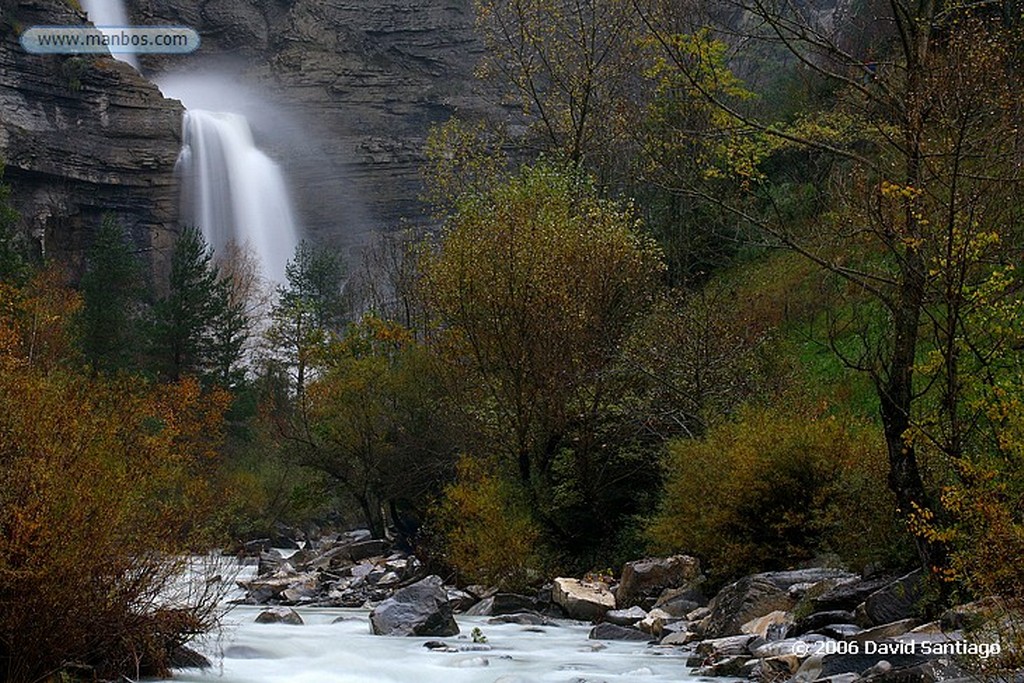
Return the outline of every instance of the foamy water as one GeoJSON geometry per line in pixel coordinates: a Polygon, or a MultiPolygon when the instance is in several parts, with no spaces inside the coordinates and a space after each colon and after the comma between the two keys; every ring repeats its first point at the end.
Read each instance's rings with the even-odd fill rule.
{"type": "Polygon", "coordinates": [[[630,681],[697,681],[690,674],[683,655],[675,648],[650,648],[642,643],[588,641],[589,625],[565,621],[556,626],[531,627],[511,624],[489,625],[487,617],[457,617],[464,638],[412,638],[371,636],[366,610],[322,609],[298,610],[306,623],[301,626],[253,623],[261,608],[240,606],[231,612],[222,633],[197,646],[215,661],[214,669],[203,672],[193,670],[179,672],[175,680],[191,683],[516,683],[610,683],[630,681]],[[487,637],[489,651],[433,652],[422,646],[428,640],[442,640],[454,647],[473,648],[469,635],[476,626],[487,637]],[[339,623],[331,623],[339,617],[345,618],[339,623]]]}

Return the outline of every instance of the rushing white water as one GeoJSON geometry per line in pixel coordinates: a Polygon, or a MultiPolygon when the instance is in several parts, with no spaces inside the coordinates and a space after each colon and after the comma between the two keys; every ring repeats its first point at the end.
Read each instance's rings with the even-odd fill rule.
{"type": "Polygon", "coordinates": [[[367,612],[359,610],[319,609],[299,610],[306,623],[301,626],[254,624],[259,608],[246,607],[233,610],[223,636],[202,646],[218,664],[207,672],[188,670],[178,672],[174,681],[190,683],[445,683],[618,683],[652,681],[677,683],[697,680],[690,675],[683,656],[675,648],[651,648],[642,643],[588,641],[589,625],[561,621],[559,626],[531,627],[510,624],[490,625],[487,617],[458,617],[463,635],[478,627],[488,639],[488,651],[472,651],[473,643],[465,634],[459,638],[407,638],[370,635],[367,612]],[[422,646],[427,640],[442,640],[454,647],[466,647],[468,652],[433,652],[422,646]],[[345,620],[332,624],[339,616],[345,620]]]}
{"type": "Polygon", "coordinates": [[[284,283],[286,264],[292,256],[298,241],[296,224],[285,181],[278,165],[255,146],[248,121],[239,114],[192,109],[185,113],[183,124],[183,146],[178,163],[182,200],[182,223],[198,226],[216,253],[232,242],[249,248],[257,257],[265,278],[276,283],[284,283]]]}
{"type": "MultiPolygon", "coordinates": [[[[126,10],[122,0],[82,0],[81,4],[89,19],[97,28],[108,27],[122,28],[128,26],[128,19],[126,10]]],[[[115,53],[111,55],[116,59],[130,64],[138,70],[139,64],[133,53],[115,53]]]]}

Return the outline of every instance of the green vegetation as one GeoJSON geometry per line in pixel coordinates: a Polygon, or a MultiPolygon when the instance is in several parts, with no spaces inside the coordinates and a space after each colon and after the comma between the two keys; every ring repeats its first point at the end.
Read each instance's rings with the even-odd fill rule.
{"type": "Polygon", "coordinates": [[[87,267],[80,284],[83,305],[81,315],[81,345],[85,355],[96,371],[110,372],[135,366],[138,362],[137,354],[141,338],[139,312],[134,306],[143,294],[143,281],[141,267],[135,257],[130,243],[112,216],[107,215],[102,222],[87,256],[87,267]]]}
{"type": "Polygon", "coordinates": [[[684,548],[704,559],[713,570],[712,581],[720,581],[755,571],[782,569],[811,560],[831,562],[858,569],[868,566],[900,565],[905,560],[909,539],[892,514],[893,500],[885,484],[884,448],[876,432],[866,424],[815,414],[815,410],[797,405],[788,409],[744,408],[734,420],[714,426],[704,439],[671,442],[666,463],[665,493],[659,514],[651,521],[650,534],[656,548],[665,553],[684,548]]]}
{"type": "Polygon", "coordinates": [[[95,228],[78,296],[53,266],[31,268],[6,189],[0,188],[0,428],[3,476],[0,605],[31,605],[39,625],[0,609],[0,656],[9,680],[34,680],[70,661],[86,661],[104,672],[132,672],[123,655],[128,647],[159,672],[166,649],[207,623],[202,601],[159,639],[134,606],[168,577],[158,571],[137,593],[89,594],[87,578],[122,576],[148,553],[259,533],[279,522],[336,521],[394,530],[426,559],[466,581],[524,590],[550,573],[603,569],[648,552],[696,553],[717,584],[744,573],[822,561],[852,567],[925,568],[942,599],[997,596],[1014,605],[1024,600],[1023,291],[1016,271],[1024,228],[1020,20],[1007,11],[896,0],[875,11],[891,15],[830,45],[809,21],[755,2],[747,20],[717,32],[709,16],[673,2],[478,0],[479,31],[489,51],[479,73],[522,117],[510,122],[450,120],[428,140],[427,196],[440,226],[433,234],[395,233],[372,246],[352,281],[339,254],[305,241],[298,247],[276,296],[265,297],[242,248],[212,255],[197,230],[182,231],[161,300],[144,291],[129,241],[112,218],[95,228]],[[66,604],[83,630],[134,634],[99,646],[54,624],[66,604]],[[55,587],[67,571],[66,587],[110,607],[91,615],[55,587]],[[23,658],[20,638],[44,638],[38,662],[23,658]],[[716,38],[753,30],[733,45],[716,38]]]}

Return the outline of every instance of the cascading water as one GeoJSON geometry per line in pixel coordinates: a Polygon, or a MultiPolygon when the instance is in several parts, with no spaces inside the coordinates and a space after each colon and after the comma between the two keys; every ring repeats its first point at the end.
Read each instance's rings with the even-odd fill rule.
{"type": "Polygon", "coordinates": [[[183,146],[178,163],[182,200],[182,219],[184,223],[198,226],[215,252],[223,253],[224,247],[231,243],[246,247],[257,257],[264,277],[272,282],[283,283],[285,279],[285,266],[293,254],[298,241],[296,225],[284,178],[277,164],[255,146],[247,119],[238,114],[192,109],[186,112],[183,124],[183,146]]]}
{"type": "MultiPolygon", "coordinates": [[[[122,0],[82,0],[81,4],[89,19],[97,28],[110,27],[122,28],[128,25],[127,13],[122,0]]],[[[114,58],[130,64],[137,69],[139,68],[138,61],[132,53],[111,53],[114,58]]]]}
{"type": "MultiPolygon", "coordinates": [[[[182,100],[189,108],[183,120],[183,145],[178,163],[182,200],[181,223],[198,227],[216,253],[224,253],[224,248],[232,243],[250,251],[258,260],[262,277],[272,283],[284,283],[285,265],[293,254],[298,241],[296,223],[285,181],[279,166],[255,146],[248,121],[241,114],[210,111],[194,104],[193,100],[206,98],[206,81],[201,78],[175,78],[172,89],[164,88],[165,95],[182,100]]],[[[98,26],[124,27],[128,21],[123,0],[83,0],[83,6],[92,22],[98,26]]],[[[116,58],[138,66],[133,54],[114,54],[116,58]]]]}

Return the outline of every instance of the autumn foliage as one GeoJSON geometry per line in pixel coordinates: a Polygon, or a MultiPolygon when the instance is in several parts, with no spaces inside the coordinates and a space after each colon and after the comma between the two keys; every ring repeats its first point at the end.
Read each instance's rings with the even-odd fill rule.
{"type": "Polygon", "coordinates": [[[78,296],[62,285],[56,271],[44,271],[22,289],[0,283],[0,545],[0,678],[6,681],[36,681],[50,679],[70,666],[85,667],[99,675],[165,673],[170,650],[209,625],[211,602],[183,605],[165,603],[160,596],[182,568],[175,558],[194,538],[210,500],[205,477],[218,449],[225,395],[204,393],[193,379],[154,388],[133,377],[98,378],[84,372],[71,344],[71,318],[79,306],[78,296]]]}
{"type": "Polygon", "coordinates": [[[885,488],[884,445],[863,426],[825,415],[808,418],[778,410],[751,407],[741,410],[737,420],[715,425],[702,440],[678,440],[669,446],[664,497],[660,511],[648,529],[655,546],[665,552],[683,551],[697,554],[708,563],[712,576],[721,582],[750,572],[783,569],[802,561],[828,559],[851,566],[905,559],[909,538],[894,516],[895,502],[885,488]]]}

